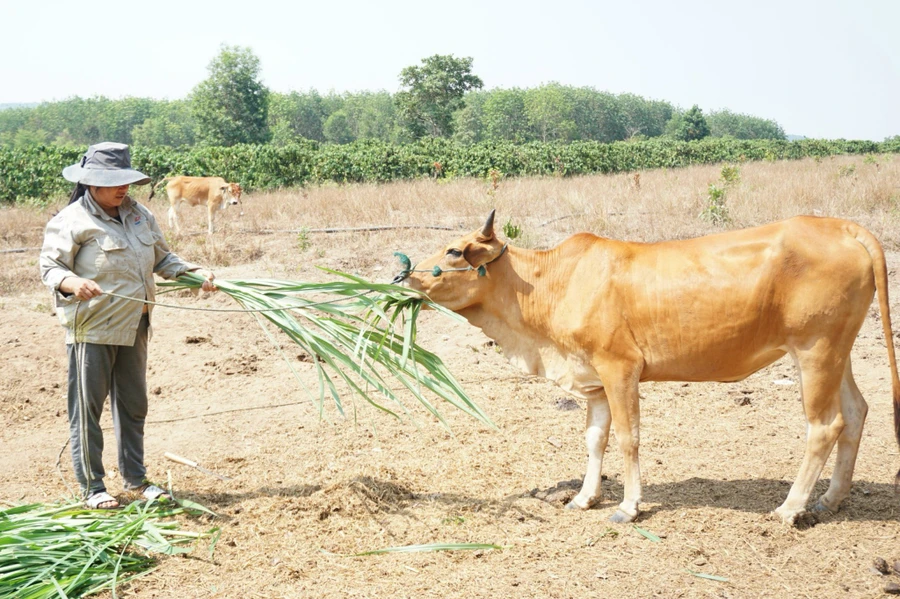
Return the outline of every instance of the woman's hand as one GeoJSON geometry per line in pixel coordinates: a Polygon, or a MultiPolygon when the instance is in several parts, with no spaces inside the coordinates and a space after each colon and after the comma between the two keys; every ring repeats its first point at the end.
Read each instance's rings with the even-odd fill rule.
{"type": "Polygon", "coordinates": [[[202,276],[206,279],[202,284],[201,289],[206,292],[214,292],[219,290],[214,283],[215,276],[213,272],[205,269],[197,269],[196,273],[202,276]]]}
{"type": "Polygon", "coordinates": [[[85,301],[103,294],[103,292],[99,285],[93,280],[77,277],[65,277],[59,285],[59,291],[65,294],[71,294],[80,300],[85,301]]]}

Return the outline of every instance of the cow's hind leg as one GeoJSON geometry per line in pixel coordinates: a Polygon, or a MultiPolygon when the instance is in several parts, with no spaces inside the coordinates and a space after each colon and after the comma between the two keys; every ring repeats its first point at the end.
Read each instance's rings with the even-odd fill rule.
{"type": "Polygon", "coordinates": [[[601,391],[594,395],[589,397],[587,407],[587,417],[585,437],[588,453],[588,462],[586,472],[581,490],[567,505],[567,509],[588,509],[602,498],[601,483],[602,460],[608,443],[611,420],[609,404],[605,391],[601,391]]]}
{"type": "Polygon", "coordinates": [[[844,420],[841,412],[841,385],[845,364],[826,348],[830,343],[829,339],[821,338],[818,344],[822,349],[813,348],[796,352],[796,359],[800,374],[802,399],[808,425],[806,449],[799,473],[784,503],[774,511],[785,523],[794,524],[805,511],[809,497],[834,446],[844,428],[844,420]]]}
{"type": "Polygon", "coordinates": [[[842,501],[849,495],[852,483],[852,478],[868,407],[853,377],[850,361],[848,358],[841,383],[840,392],[841,410],[843,415],[844,427],[837,441],[837,454],[834,469],[828,490],[820,498],[814,507],[815,511],[837,511],[842,501]]]}

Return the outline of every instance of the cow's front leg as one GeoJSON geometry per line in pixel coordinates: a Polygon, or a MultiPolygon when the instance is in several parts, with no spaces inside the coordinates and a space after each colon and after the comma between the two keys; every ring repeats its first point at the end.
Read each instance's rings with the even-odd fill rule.
{"type": "Polygon", "coordinates": [[[588,398],[585,439],[588,452],[588,463],[581,491],[567,505],[567,509],[588,509],[602,498],[601,479],[602,461],[608,442],[611,419],[609,403],[604,390],[588,398]]]}
{"type": "Polygon", "coordinates": [[[214,233],[214,221],[216,208],[215,204],[208,204],[208,234],[211,235],[214,233]]]}
{"type": "Polygon", "coordinates": [[[639,434],[640,416],[639,407],[638,376],[628,373],[620,377],[604,377],[604,382],[615,381],[612,385],[607,384],[606,388],[614,430],[623,458],[624,498],[618,509],[610,518],[611,522],[621,523],[634,521],[638,515],[642,496],[639,460],[639,434]]]}

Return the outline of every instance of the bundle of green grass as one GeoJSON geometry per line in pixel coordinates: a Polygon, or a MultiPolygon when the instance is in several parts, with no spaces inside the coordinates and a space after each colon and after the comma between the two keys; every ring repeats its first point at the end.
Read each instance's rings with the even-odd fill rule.
{"type": "Polygon", "coordinates": [[[0,511],[0,598],[33,599],[81,597],[109,589],[116,598],[116,587],[151,571],[157,565],[153,553],[169,555],[188,552],[195,541],[205,538],[210,540],[210,553],[214,549],[218,534],[217,528],[201,533],[181,530],[175,521],[166,519],[189,511],[211,513],[203,507],[188,501],[164,504],[153,501],[132,503],[120,510],[87,510],[81,502],[57,506],[37,504],[24,505],[0,511]]]}
{"type": "MultiPolygon", "coordinates": [[[[380,410],[399,417],[398,411],[410,413],[387,381],[394,378],[446,427],[447,422],[426,395],[426,390],[469,415],[493,427],[491,420],[469,397],[438,356],[416,344],[416,321],[424,305],[457,320],[461,317],[416,292],[393,284],[378,284],[342,272],[324,269],[338,278],[331,282],[309,283],[267,279],[239,280],[216,280],[217,287],[255,317],[269,338],[282,354],[298,381],[315,398],[320,414],[329,395],[341,414],[346,415],[339,389],[328,373],[336,374],[354,394],[380,410]],[[314,392],[306,386],[265,322],[273,324],[291,340],[311,355],[318,375],[318,391],[314,392]]],[[[204,279],[196,273],[186,273],[174,281],[159,283],[168,291],[200,288],[204,279]]]]}

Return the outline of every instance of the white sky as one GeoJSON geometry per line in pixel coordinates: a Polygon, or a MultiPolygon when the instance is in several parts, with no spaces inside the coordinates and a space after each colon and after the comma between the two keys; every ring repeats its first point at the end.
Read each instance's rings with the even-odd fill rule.
{"type": "Polygon", "coordinates": [[[550,81],[619,93],[630,92],[687,108],[696,103],[706,112],[723,108],[775,120],[789,133],[819,138],[882,139],[900,132],[900,0],[615,0],[501,0],[457,0],[450,2],[387,0],[313,2],[261,0],[155,0],[148,2],[78,2],[54,0],[0,0],[0,103],[50,101],[75,96],[182,98],[207,75],[207,66],[223,43],[250,47],[261,60],[263,82],[274,91],[397,91],[399,70],[435,53],[474,57],[473,69],[487,87],[534,87],[550,81]]]}

